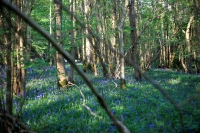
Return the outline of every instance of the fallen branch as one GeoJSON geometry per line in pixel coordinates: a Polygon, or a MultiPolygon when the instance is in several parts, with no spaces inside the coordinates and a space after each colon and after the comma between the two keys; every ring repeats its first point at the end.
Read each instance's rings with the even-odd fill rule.
{"type": "Polygon", "coordinates": [[[72,85],[78,88],[81,95],[83,99],[83,101],[82,105],[85,109],[89,111],[91,115],[100,119],[101,119],[103,118],[97,115],[97,114],[93,112],[89,106],[87,106],[84,94],[83,93],[80,88],[81,87],[79,87],[75,84],[71,83],[72,85]]]}

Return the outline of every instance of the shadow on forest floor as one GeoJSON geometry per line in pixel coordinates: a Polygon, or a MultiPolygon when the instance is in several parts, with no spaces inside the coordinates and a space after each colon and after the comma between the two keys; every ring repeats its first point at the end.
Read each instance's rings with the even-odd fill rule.
{"type": "MultiPolygon", "coordinates": [[[[94,96],[81,78],[75,74],[76,85],[80,88],[72,87],[67,89],[61,90],[56,89],[56,85],[55,69],[49,69],[39,78],[34,80],[28,91],[26,101],[23,110],[23,122],[35,131],[40,133],[63,132],[118,132],[115,126],[110,125],[110,120],[103,109],[102,109],[94,96]],[[82,106],[83,98],[78,90],[81,89],[85,97],[86,103],[91,109],[95,113],[102,119],[93,116],[82,106]]],[[[133,79],[133,73],[132,69],[126,69],[127,85],[127,90],[122,90],[114,85],[119,84],[119,80],[112,80],[99,76],[95,77],[87,73],[95,87],[104,98],[112,111],[119,120],[124,122],[125,125],[133,132],[180,132],[180,122],[178,114],[173,107],[150,83],[143,79],[144,80],[138,82],[133,79]]],[[[199,75],[191,75],[172,71],[167,71],[152,69],[146,73],[165,89],[176,102],[180,103],[194,94],[197,93],[197,89],[200,77],[199,75]]],[[[183,107],[184,113],[184,117],[183,117],[185,129],[188,132],[198,132],[200,125],[199,118],[200,120],[200,101],[194,99],[192,102],[183,107]]],[[[19,100],[16,99],[14,103],[16,108],[17,107],[19,100]]],[[[31,80],[27,80],[28,84],[32,81],[31,80]]],[[[37,71],[34,76],[38,76],[37,71]]]]}

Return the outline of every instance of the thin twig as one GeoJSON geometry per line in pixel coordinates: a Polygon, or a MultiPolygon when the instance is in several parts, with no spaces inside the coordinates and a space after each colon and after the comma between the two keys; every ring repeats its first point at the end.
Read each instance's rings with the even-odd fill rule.
{"type": "Polygon", "coordinates": [[[91,115],[100,119],[101,119],[103,118],[97,115],[97,114],[93,112],[89,106],[87,106],[85,97],[83,93],[80,88],[80,86],[79,88],[76,84],[70,83],[73,85],[77,88],[78,88],[81,95],[83,99],[83,101],[82,105],[85,109],[89,111],[91,115]]]}

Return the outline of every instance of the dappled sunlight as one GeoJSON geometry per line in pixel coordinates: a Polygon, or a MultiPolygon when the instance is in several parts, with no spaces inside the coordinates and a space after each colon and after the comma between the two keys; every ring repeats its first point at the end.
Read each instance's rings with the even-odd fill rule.
{"type": "Polygon", "coordinates": [[[169,84],[176,85],[181,83],[181,82],[180,78],[176,78],[178,79],[169,79],[168,82],[169,84]]]}
{"type": "MultiPolygon", "coordinates": [[[[23,109],[23,122],[37,132],[49,132],[53,131],[66,132],[79,132],[83,131],[88,132],[116,132],[117,128],[111,124],[111,121],[101,107],[96,98],[92,93],[83,80],[76,75],[75,77],[76,83],[79,88],[73,87],[62,90],[58,90],[55,84],[56,78],[52,76],[48,73],[44,73],[44,75],[33,80],[28,80],[28,85],[33,84],[28,89],[26,95],[26,100],[23,109]],[[82,91],[85,97],[86,104],[97,117],[93,116],[89,111],[82,106],[83,102],[83,98],[80,93],[79,89],[82,91]]],[[[152,86],[149,82],[144,79],[140,81],[134,80],[131,76],[127,75],[127,87],[124,91],[115,85],[120,83],[120,81],[101,77],[101,76],[91,78],[91,81],[97,90],[105,100],[113,114],[129,128],[132,132],[165,132],[172,131],[172,125],[179,123],[178,115],[176,111],[166,98],[162,96],[160,92],[152,86]]],[[[186,92],[192,91],[187,87],[191,87],[191,83],[187,81],[188,77],[187,76],[173,75],[168,74],[163,78],[156,78],[160,76],[153,72],[152,74],[150,70],[151,75],[155,82],[161,85],[176,102],[180,103],[190,96],[191,94],[186,92]]],[[[195,101],[185,107],[185,110],[198,110],[198,102],[195,101]]],[[[187,116],[191,116],[194,112],[188,111],[183,113],[186,115],[184,121],[188,120],[187,116]]],[[[19,106],[19,100],[14,100],[15,107],[19,106]]],[[[191,80],[196,81],[196,78],[190,77],[191,80]]],[[[195,121],[198,119],[189,118],[195,121]]],[[[190,129],[189,125],[187,129],[190,129]]]]}

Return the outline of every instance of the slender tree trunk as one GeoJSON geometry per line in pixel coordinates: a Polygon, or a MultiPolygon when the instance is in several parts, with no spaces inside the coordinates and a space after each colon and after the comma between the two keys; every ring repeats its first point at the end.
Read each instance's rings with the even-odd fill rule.
{"type": "Polygon", "coordinates": [[[200,19],[200,14],[199,16],[200,10],[200,5],[199,7],[200,3],[198,0],[193,0],[194,14],[195,26],[196,32],[196,36],[197,40],[198,50],[197,51],[199,52],[194,51],[194,61],[196,73],[199,73],[200,72],[199,67],[199,63],[197,61],[197,52],[199,55],[200,51],[200,23],[199,25],[200,19]]]}
{"type": "Polygon", "coordinates": [[[138,56],[137,51],[137,47],[138,43],[137,38],[137,33],[136,20],[137,18],[135,10],[135,0],[130,0],[129,3],[129,18],[131,30],[131,36],[130,34],[131,39],[131,43],[132,47],[131,51],[132,53],[131,55],[132,61],[134,68],[134,77],[136,80],[140,80],[141,78],[141,76],[138,70],[139,66],[138,56]]]}
{"type": "Polygon", "coordinates": [[[1,17],[6,19],[4,20],[3,18],[2,23],[4,30],[5,31],[7,31],[4,34],[4,41],[6,49],[6,83],[7,81],[6,88],[6,109],[9,114],[12,115],[12,86],[11,71],[12,73],[11,62],[11,54],[12,50],[11,39],[11,14],[9,10],[3,9],[3,15],[2,13],[3,17],[1,17]]]}
{"type": "MultiPolygon", "coordinates": [[[[68,77],[66,77],[66,74],[64,61],[63,57],[57,50],[56,53],[56,58],[55,56],[56,60],[56,65],[58,77],[58,88],[64,88],[68,83],[68,77]]],[[[58,45],[62,46],[62,31],[61,33],[62,27],[62,11],[61,6],[60,4],[56,4],[55,0],[54,2],[55,2],[54,6],[55,24],[55,37],[57,41],[58,45]]],[[[62,0],[59,1],[62,2],[62,0]]]]}
{"type": "MultiPolygon", "coordinates": [[[[74,37],[74,27],[73,29],[74,25],[74,22],[72,14],[71,16],[71,32],[70,30],[71,34],[71,55],[74,60],[75,58],[75,52],[74,37]]],[[[70,65],[70,68],[69,81],[73,83],[74,81],[74,69],[72,65],[70,65]]],[[[75,11],[74,7],[75,9],[76,0],[71,0],[71,12],[74,12],[75,11]]]]}
{"type": "Polygon", "coordinates": [[[199,0],[193,0],[194,12],[195,25],[196,31],[196,35],[198,42],[199,52],[200,50],[200,23],[199,25],[200,19],[200,14],[199,16],[200,12],[199,9],[200,11],[200,5],[199,7],[200,3],[199,0]]]}
{"type": "MultiPolygon", "coordinates": [[[[82,53],[82,57],[81,55],[82,59],[81,58],[82,62],[85,62],[86,58],[86,49],[85,42],[85,38],[83,36],[81,43],[82,41],[81,49],[82,53]]],[[[86,35],[85,34],[85,30],[83,29],[81,29],[82,33],[82,36],[86,35]]]]}
{"type": "Polygon", "coordinates": [[[111,51],[112,61],[113,68],[112,72],[112,76],[113,78],[117,78],[118,77],[117,74],[117,67],[118,69],[117,65],[118,67],[117,60],[117,50],[116,46],[117,48],[116,43],[116,34],[115,32],[117,24],[117,7],[116,0],[114,0],[112,15],[111,19],[113,20],[111,20],[112,24],[112,34],[110,39],[112,46],[111,45],[112,49],[111,51]]]}
{"type": "Polygon", "coordinates": [[[194,18],[194,16],[191,16],[189,21],[187,27],[186,31],[184,31],[185,35],[187,48],[187,52],[188,56],[187,55],[187,59],[186,63],[187,61],[187,67],[186,65],[187,69],[187,72],[191,73],[192,71],[192,64],[191,60],[192,58],[191,51],[190,36],[190,30],[191,24],[194,18]]]}
{"type": "Polygon", "coordinates": [[[125,89],[126,87],[125,77],[124,64],[124,47],[123,32],[123,27],[126,16],[126,9],[128,5],[128,0],[125,0],[125,6],[123,7],[121,2],[120,5],[121,7],[122,5],[122,13],[121,17],[122,15],[120,22],[121,20],[119,27],[118,26],[119,34],[120,50],[120,78],[121,84],[120,84],[122,89],[125,89]]]}
{"type": "MultiPolygon", "coordinates": [[[[50,0],[49,11],[50,9],[49,14],[49,33],[52,37],[52,0],[50,0]]],[[[49,63],[51,67],[53,64],[53,62],[54,58],[53,60],[50,54],[49,57],[48,56],[49,59],[49,63]]],[[[52,49],[52,45],[49,41],[49,51],[50,53],[52,49]]]]}
{"type": "MultiPolygon", "coordinates": [[[[86,37],[85,40],[85,47],[86,51],[85,49],[86,53],[85,55],[86,57],[86,61],[87,63],[91,63],[91,45],[89,39],[88,38],[90,37],[86,37]]],[[[89,22],[88,18],[89,14],[89,7],[90,1],[89,0],[85,0],[84,5],[85,15],[85,19],[87,23],[86,26],[87,27],[90,25],[88,24],[89,22]]],[[[88,31],[89,30],[85,29],[85,35],[88,35],[88,31]]]]}
{"type": "MultiPolygon", "coordinates": [[[[15,73],[13,79],[14,77],[14,88],[15,94],[20,94],[22,97],[24,94],[25,87],[26,81],[25,83],[26,74],[26,70],[24,69],[25,57],[25,48],[24,48],[26,44],[27,39],[26,32],[27,26],[23,23],[21,18],[18,15],[16,21],[17,21],[16,36],[16,42],[17,46],[15,46],[16,50],[15,51],[17,52],[15,57],[17,61],[17,63],[14,63],[14,69],[13,67],[14,73],[15,73]]],[[[16,5],[17,5],[19,9],[23,10],[23,1],[19,0],[16,0],[16,5]]]]}
{"type": "MultiPolygon", "coordinates": [[[[94,76],[97,76],[98,75],[97,66],[97,54],[95,50],[92,51],[94,51],[93,60],[94,65],[93,63],[94,71],[94,76]]],[[[94,49],[94,48],[93,47],[93,49],[94,49]]]]}
{"type": "Polygon", "coordinates": [[[196,74],[199,73],[199,67],[197,62],[197,58],[196,51],[194,51],[194,63],[196,74]]]}

